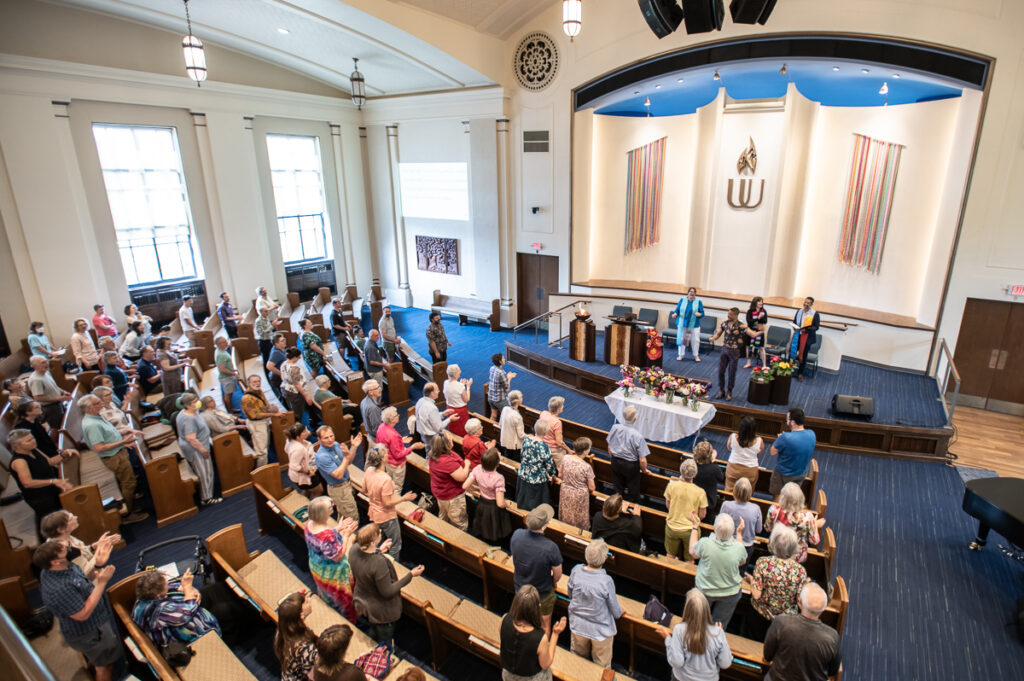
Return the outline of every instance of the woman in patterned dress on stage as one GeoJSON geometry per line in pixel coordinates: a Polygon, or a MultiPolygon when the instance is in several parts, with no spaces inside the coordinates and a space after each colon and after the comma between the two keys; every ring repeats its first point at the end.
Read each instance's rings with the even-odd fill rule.
{"type": "Polygon", "coordinates": [[[582,437],[575,440],[573,452],[563,458],[561,466],[561,484],[559,498],[559,520],[584,530],[590,530],[589,496],[595,489],[595,475],[592,467],[585,458],[589,453],[592,444],[589,438],[582,437]]]}
{"type": "Polygon", "coordinates": [[[355,623],[357,616],[353,603],[354,580],[347,557],[350,548],[353,542],[357,524],[355,520],[344,518],[336,528],[329,525],[334,504],[328,496],[321,496],[311,501],[308,508],[308,518],[304,533],[309,555],[309,568],[320,595],[348,620],[355,623]]]}
{"type": "Polygon", "coordinates": [[[762,366],[766,366],[765,336],[768,317],[764,307],[763,298],[759,296],[753,298],[746,314],[746,321],[747,327],[758,335],[748,338],[748,360],[743,369],[749,369],[752,365],[751,361],[759,352],[762,366]]]}

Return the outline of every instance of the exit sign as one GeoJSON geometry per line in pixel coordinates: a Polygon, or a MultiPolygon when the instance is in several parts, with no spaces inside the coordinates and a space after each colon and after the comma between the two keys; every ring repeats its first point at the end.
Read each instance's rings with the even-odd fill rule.
{"type": "Polygon", "coordinates": [[[1011,285],[1007,287],[1007,294],[1013,296],[1024,296],[1024,285],[1011,285]]]}
{"type": "Polygon", "coordinates": [[[542,249],[543,244],[540,242],[535,242],[531,244],[531,248],[536,251],[538,251],[542,249]]]}

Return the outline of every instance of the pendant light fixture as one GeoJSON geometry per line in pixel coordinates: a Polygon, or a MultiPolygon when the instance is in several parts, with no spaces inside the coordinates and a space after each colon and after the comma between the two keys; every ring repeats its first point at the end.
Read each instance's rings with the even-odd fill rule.
{"type": "Polygon", "coordinates": [[[563,0],[563,31],[571,40],[580,33],[582,25],[582,0],[563,0]]]}
{"type": "Polygon", "coordinates": [[[358,71],[358,58],[353,58],[355,69],[350,76],[351,96],[352,102],[360,109],[365,104],[366,100],[365,77],[358,71]]]}
{"type": "Polygon", "coordinates": [[[197,88],[207,77],[207,71],[204,48],[202,42],[196,37],[192,33],[188,4],[188,0],[184,0],[185,11],[188,30],[188,34],[182,38],[182,47],[185,63],[186,71],[189,77],[197,83],[197,88]]]}

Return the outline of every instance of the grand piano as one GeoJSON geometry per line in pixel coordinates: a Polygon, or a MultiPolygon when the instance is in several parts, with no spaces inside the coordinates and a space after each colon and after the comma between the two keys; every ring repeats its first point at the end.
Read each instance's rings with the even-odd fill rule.
{"type": "Polygon", "coordinates": [[[1024,479],[1016,478],[994,477],[971,480],[967,482],[962,505],[963,510],[980,521],[977,536],[970,546],[971,550],[980,550],[986,543],[989,531],[994,529],[1019,548],[1024,548],[1024,479]]]}

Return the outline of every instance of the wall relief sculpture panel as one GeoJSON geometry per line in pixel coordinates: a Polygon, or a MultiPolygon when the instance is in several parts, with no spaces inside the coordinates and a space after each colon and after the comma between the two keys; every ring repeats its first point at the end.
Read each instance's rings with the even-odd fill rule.
{"type": "Polygon", "coordinates": [[[449,238],[421,236],[415,236],[417,264],[418,269],[428,271],[456,275],[460,274],[458,251],[458,240],[449,238]]]}

